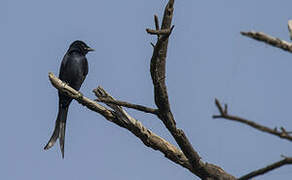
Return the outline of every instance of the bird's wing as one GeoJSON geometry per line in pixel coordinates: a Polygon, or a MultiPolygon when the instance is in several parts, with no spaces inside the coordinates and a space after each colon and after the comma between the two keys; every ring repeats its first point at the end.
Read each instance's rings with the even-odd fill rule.
{"type": "Polygon", "coordinates": [[[83,64],[84,74],[82,75],[86,76],[88,73],[88,62],[86,56],[83,62],[85,62],[83,64]]]}
{"type": "Polygon", "coordinates": [[[86,57],[84,57],[83,64],[83,73],[81,85],[83,83],[88,73],[88,62],[86,57]]]}
{"type": "Polygon", "coordinates": [[[63,60],[62,60],[60,69],[59,73],[59,77],[62,81],[64,77],[65,68],[66,70],[66,65],[68,61],[68,56],[66,53],[65,56],[63,58],[63,60]]]}

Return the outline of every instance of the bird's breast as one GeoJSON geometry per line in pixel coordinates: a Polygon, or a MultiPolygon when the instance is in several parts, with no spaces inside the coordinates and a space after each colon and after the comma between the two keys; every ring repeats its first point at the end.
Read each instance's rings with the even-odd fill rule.
{"type": "Polygon", "coordinates": [[[78,91],[81,86],[84,74],[84,70],[83,65],[85,59],[86,61],[85,57],[74,55],[76,56],[69,56],[65,65],[65,67],[63,70],[62,77],[63,75],[62,80],[69,84],[72,87],[78,91]]]}

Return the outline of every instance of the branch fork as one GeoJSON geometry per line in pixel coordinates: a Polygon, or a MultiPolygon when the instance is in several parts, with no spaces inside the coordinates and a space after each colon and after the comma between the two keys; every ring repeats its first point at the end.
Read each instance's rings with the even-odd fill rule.
{"type": "Polygon", "coordinates": [[[224,109],[217,98],[216,100],[215,98],[215,104],[220,113],[220,115],[213,115],[213,118],[216,119],[220,118],[223,119],[239,122],[247,125],[261,131],[274,135],[287,140],[292,141],[292,137],[283,127],[279,128],[281,129],[281,132],[278,131],[277,128],[272,129],[272,128],[267,127],[254,122],[240,117],[228,114],[227,110],[227,106],[226,104],[224,109]]]}

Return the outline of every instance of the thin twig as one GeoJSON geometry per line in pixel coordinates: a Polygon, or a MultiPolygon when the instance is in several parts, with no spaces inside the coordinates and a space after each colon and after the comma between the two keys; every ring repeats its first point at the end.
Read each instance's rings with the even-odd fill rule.
{"type": "Polygon", "coordinates": [[[284,159],[276,162],[263,168],[253,171],[239,178],[238,180],[248,180],[252,178],[266,173],[280,167],[284,165],[292,164],[292,157],[285,157],[284,159]]]}
{"type": "MultiPolygon", "coordinates": [[[[100,97],[101,98],[94,100],[96,101],[106,103],[112,104],[125,107],[134,109],[147,113],[155,114],[156,115],[158,114],[158,110],[156,109],[151,108],[140,105],[130,103],[123,101],[107,99],[100,97]]],[[[95,93],[96,95],[96,91],[92,91],[95,93]]]]}
{"type": "Polygon", "coordinates": [[[225,111],[222,107],[220,103],[217,99],[215,99],[215,103],[220,113],[220,115],[214,115],[213,117],[214,119],[219,118],[230,120],[242,123],[247,125],[264,132],[275,135],[283,139],[285,139],[291,141],[292,141],[292,137],[283,127],[279,128],[282,130],[280,131],[278,131],[277,128],[272,129],[268,127],[258,124],[254,122],[237,116],[231,115],[227,113],[225,113],[225,111]]]}
{"type": "Polygon", "coordinates": [[[220,113],[221,114],[225,114],[225,113],[222,107],[221,106],[219,101],[217,101],[219,100],[215,98],[215,104],[217,107],[220,113]]]}

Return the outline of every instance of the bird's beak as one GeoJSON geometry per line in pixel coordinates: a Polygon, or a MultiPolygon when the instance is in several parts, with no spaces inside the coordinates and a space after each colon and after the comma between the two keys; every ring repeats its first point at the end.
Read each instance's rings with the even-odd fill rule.
{"type": "Polygon", "coordinates": [[[89,47],[85,49],[89,52],[90,51],[95,51],[95,49],[89,47]]]}

